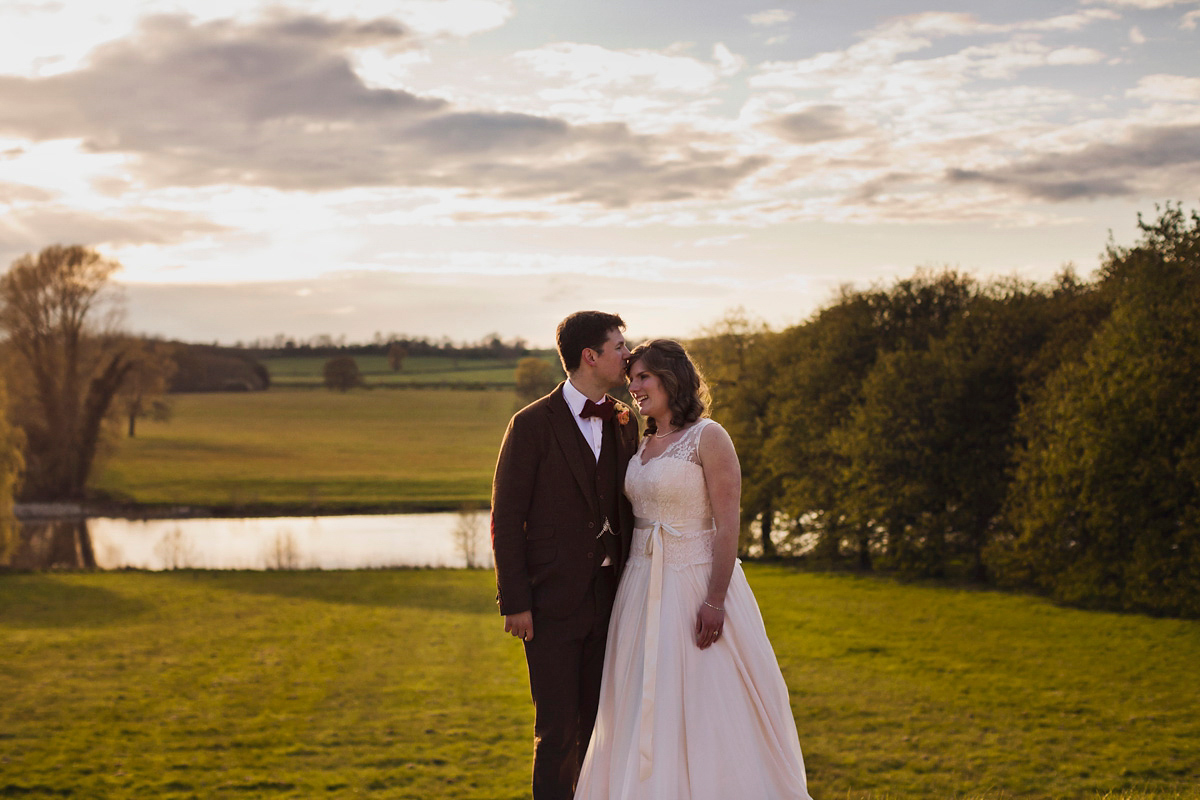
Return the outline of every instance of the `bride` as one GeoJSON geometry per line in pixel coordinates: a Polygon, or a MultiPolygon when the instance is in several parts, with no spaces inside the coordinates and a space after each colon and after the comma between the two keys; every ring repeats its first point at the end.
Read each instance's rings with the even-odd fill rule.
{"type": "Polygon", "coordinates": [[[575,794],[576,800],[608,799],[687,800],[809,800],[803,759],[786,688],[755,600],[736,556],[739,525],[740,469],[732,441],[724,429],[706,415],[707,388],[682,345],[661,338],[636,347],[629,358],[630,392],[647,422],[646,435],[628,467],[625,486],[636,516],[633,545],[615,600],[609,631],[597,719],[575,794]]]}

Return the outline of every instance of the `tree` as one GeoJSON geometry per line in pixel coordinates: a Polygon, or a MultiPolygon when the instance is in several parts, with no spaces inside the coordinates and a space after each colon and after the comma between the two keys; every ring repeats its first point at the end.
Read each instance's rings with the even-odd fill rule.
{"type": "Polygon", "coordinates": [[[363,385],[363,380],[355,359],[351,356],[342,354],[335,356],[327,360],[323,369],[324,384],[329,389],[343,392],[363,385]]]}
{"type": "Polygon", "coordinates": [[[170,348],[161,342],[141,341],[131,347],[132,368],[120,392],[119,406],[128,422],[127,432],[130,439],[136,435],[136,419],[146,417],[162,421],[170,418],[171,410],[170,405],[165,396],[176,367],[170,348]]]}
{"type": "Polygon", "coordinates": [[[110,293],[109,278],[119,265],[85,246],[52,246],[17,259],[0,279],[0,329],[6,332],[16,356],[10,390],[16,396],[14,417],[27,436],[25,495],[40,499],[82,499],[95,456],[104,420],[117,393],[133,365],[129,352],[129,340],[114,331],[115,310],[110,293]]]}
{"type": "Polygon", "coordinates": [[[852,481],[847,452],[837,444],[838,430],[851,423],[856,409],[863,401],[864,381],[879,357],[904,348],[922,352],[962,314],[978,290],[971,278],[948,270],[938,273],[922,271],[885,289],[862,291],[843,289],[833,305],[822,310],[806,323],[783,332],[776,340],[770,382],[769,435],[766,441],[767,458],[781,491],[781,509],[796,523],[798,534],[815,536],[819,555],[837,557],[843,540],[853,541],[861,569],[871,567],[873,550],[878,549],[881,529],[876,520],[864,515],[852,481]]]}
{"type": "Polygon", "coordinates": [[[530,356],[519,360],[515,370],[516,393],[522,403],[530,403],[550,392],[558,384],[560,373],[546,360],[538,357],[530,356]]]}
{"type": "Polygon", "coordinates": [[[728,311],[719,321],[688,342],[688,351],[699,365],[709,386],[713,403],[713,415],[728,431],[736,446],[743,475],[742,526],[745,531],[756,520],[760,525],[759,542],[764,557],[776,556],[776,548],[773,538],[774,521],[781,494],[780,486],[764,452],[764,444],[771,432],[767,411],[772,400],[768,389],[773,371],[772,355],[774,351],[771,331],[764,321],[752,319],[743,307],[728,311]]]}
{"type": "Polygon", "coordinates": [[[840,499],[841,458],[831,444],[831,433],[845,422],[858,400],[862,380],[876,356],[877,346],[873,329],[873,312],[865,294],[844,289],[835,304],[819,312],[810,322],[785,330],[774,341],[774,367],[769,381],[756,390],[769,394],[768,420],[769,432],[765,445],[765,457],[771,468],[771,477],[780,487],[780,508],[798,526],[794,533],[815,537],[818,556],[836,558],[844,539],[856,542],[860,568],[870,567],[870,530],[862,528],[855,531],[840,499]]]}
{"type": "Polygon", "coordinates": [[[1139,220],[1144,239],[1134,248],[1110,247],[1099,290],[1115,299],[1112,313],[1090,341],[1081,360],[1064,362],[1022,416],[1021,429],[1027,444],[1019,450],[1008,511],[1013,531],[989,549],[990,560],[1003,583],[1036,585],[1066,602],[1200,617],[1200,406],[1196,389],[1200,384],[1200,215],[1193,212],[1189,221],[1178,207],[1168,207],[1154,224],[1139,220]]]}
{"type": "Polygon", "coordinates": [[[984,550],[999,523],[1011,470],[1017,417],[1027,378],[1038,374],[1050,357],[1046,353],[1048,342],[1057,353],[1065,350],[1068,334],[1054,335],[1065,307],[1078,307],[1077,296],[1062,292],[1063,284],[1051,291],[1012,278],[987,284],[924,349],[907,342],[899,349],[880,355],[863,381],[861,402],[835,437],[835,444],[844,461],[843,501],[857,512],[860,521],[875,528],[887,566],[906,574],[940,576],[954,571],[985,579],[984,550]]]}
{"type": "Polygon", "coordinates": [[[214,345],[173,343],[169,347],[173,368],[169,377],[168,392],[260,391],[270,387],[270,374],[266,367],[251,354],[231,348],[214,345]]]}
{"type": "Polygon", "coordinates": [[[469,569],[473,569],[479,566],[479,553],[486,540],[486,521],[482,511],[475,504],[467,503],[460,507],[452,534],[457,552],[463,557],[465,566],[469,569]]]}
{"type": "Polygon", "coordinates": [[[14,515],[14,499],[19,483],[23,466],[22,449],[23,440],[19,431],[12,426],[8,418],[7,410],[8,404],[4,383],[0,379],[0,564],[6,563],[15,550],[17,542],[17,525],[14,515]]]}
{"type": "Polygon", "coordinates": [[[408,349],[402,342],[394,341],[389,346],[387,352],[387,356],[390,369],[395,372],[399,372],[403,370],[404,362],[408,355],[408,349]]]}

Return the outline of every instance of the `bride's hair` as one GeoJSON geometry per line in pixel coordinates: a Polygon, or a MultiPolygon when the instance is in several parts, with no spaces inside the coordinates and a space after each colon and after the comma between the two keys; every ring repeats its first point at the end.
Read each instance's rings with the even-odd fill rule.
{"type": "MultiPolygon", "coordinates": [[[[631,353],[626,368],[627,374],[631,371],[635,362],[641,361],[644,369],[658,377],[668,397],[668,407],[671,412],[671,424],[676,427],[684,427],[708,415],[710,399],[709,390],[699,370],[681,344],[671,339],[654,339],[637,346],[631,353]]],[[[649,418],[646,433],[653,434],[657,429],[655,421],[649,418]]]]}

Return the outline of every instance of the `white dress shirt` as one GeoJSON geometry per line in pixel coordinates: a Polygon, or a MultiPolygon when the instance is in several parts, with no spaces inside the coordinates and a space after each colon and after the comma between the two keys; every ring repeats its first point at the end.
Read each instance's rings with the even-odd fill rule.
{"type": "MultiPolygon", "coordinates": [[[[597,461],[599,460],[603,435],[603,419],[594,416],[586,419],[579,416],[588,398],[573,385],[569,379],[564,384],[563,395],[579,429],[590,446],[597,461]]],[[[599,405],[603,405],[608,400],[604,397],[599,405]]]]}
{"type": "MultiPolygon", "coordinates": [[[[565,399],[575,421],[585,440],[589,443],[597,461],[599,460],[603,436],[603,419],[594,416],[586,419],[579,416],[588,398],[579,391],[568,378],[564,385],[563,394],[565,399]]],[[[601,566],[609,566],[613,562],[606,554],[601,566]]],[[[606,396],[599,405],[608,401],[606,396]]]]}

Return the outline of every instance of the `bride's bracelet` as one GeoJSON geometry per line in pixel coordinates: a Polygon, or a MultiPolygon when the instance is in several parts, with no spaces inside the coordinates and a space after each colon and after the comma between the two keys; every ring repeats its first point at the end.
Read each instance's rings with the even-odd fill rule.
{"type": "Polygon", "coordinates": [[[703,601],[703,604],[719,612],[724,613],[725,609],[714,605],[706,601],[703,601]]]}

